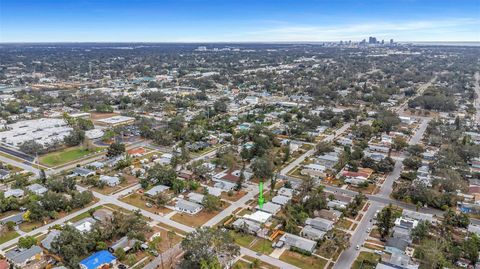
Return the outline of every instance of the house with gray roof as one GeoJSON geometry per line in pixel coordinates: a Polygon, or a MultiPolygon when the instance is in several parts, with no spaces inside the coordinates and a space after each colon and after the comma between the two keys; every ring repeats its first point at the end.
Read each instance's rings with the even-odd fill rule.
{"type": "Polygon", "coordinates": [[[28,249],[24,249],[16,248],[5,253],[5,258],[11,263],[15,266],[22,268],[26,267],[26,265],[39,259],[43,256],[43,249],[38,246],[35,245],[28,249]]]}
{"type": "Polygon", "coordinates": [[[187,195],[189,201],[194,202],[200,204],[202,204],[203,200],[203,199],[205,196],[205,195],[197,193],[192,192],[187,195]]]}
{"type": "Polygon", "coordinates": [[[135,238],[129,239],[126,235],[118,240],[112,245],[109,247],[109,251],[113,253],[118,249],[122,248],[125,252],[126,253],[132,249],[134,245],[138,242],[140,243],[142,242],[135,238]]]}
{"type": "Polygon", "coordinates": [[[45,187],[37,183],[35,183],[26,187],[29,191],[37,195],[42,195],[48,191],[49,190],[45,187]]]}
{"type": "Polygon", "coordinates": [[[168,191],[170,188],[168,186],[162,185],[156,185],[149,190],[144,193],[147,196],[153,197],[161,193],[168,191]]]}
{"type": "Polygon", "coordinates": [[[266,203],[262,205],[264,206],[260,208],[261,207],[257,205],[257,206],[255,207],[257,211],[258,210],[274,215],[280,211],[281,210],[281,206],[275,203],[269,202],[266,203]]]}
{"type": "Polygon", "coordinates": [[[282,242],[286,245],[290,247],[298,248],[299,249],[310,253],[314,252],[317,242],[312,240],[295,235],[289,233],[285,233],[280,239],[280,242],[282,242]]]}
{"type": "Polygon", "coordinates": [[[247,219],[241,218],[239,218],[232,223],[232,226],[236,229],[245,232],[255,235],[261,230],[261,226],[257,223],[253,221],[247,219]]]}
{"type": "Polygon", "coordinates": [[[281,195],[277,195],[272,198],[272,202],[281,206],[285,206],[291,199],[291,197],[281,195]]]}
{"type": "Polygon", "coordinates": [[[314,241],[321,240],[325,236],[326,232],[315,228],[309,225],[307,225],[301,230],[300,234],[301,236],[314,241]]]}
{"type": "Polygon", "coordinates": [[[10,172],[8,170],[4,169],[0,169],[0,180],[4,180],[8,178],[10,176],[10,172]]]}
{"type": "Polygon", "coordinates": [[[16,224],[16,225],[20,224],[24,222],[24,216],[23,218],[24,213],[23,212],[5,218],[1,220],[0,219],[0,224],[7,224],[5,223],[12,222],[16,224]]]}
{"type": "Polygon", "coordinates": [[[95,171],[85,168],[78,167],[73,170],[72,175],[83,177],[86,177],[95,175],[95,171]]]}
{"type": "Polygon", "coordinates": [[[334,222],[333,221],[317,217],[315,218],[307,218],[305,222],[306,225],[309,225],[315,228],[316,229],[327,232],[328,231],[332,229],[333,229],[334,222]]]}
{"type": "Polygon", "coordinates": [[[61,231],[54,229],[53,228],[41,242],[41,244],[45,249],[50,250],[51,250],[51,243],[60,235],[61,231]]]}
{"type": "Polygon", "coordinates": [[[204,208],[200,204],[192,202],[183,199],[179,199],[176,201],[175,210],[182,212],[194,215],[201,211],[204,208]]]}
{"type": "Polygon", "coordinates": [[[12,197],[20,198],[24,196],[25,194],[25,192],[21,189],[10,189],[4,192],[4,196],[5,198],[12,197]]]}

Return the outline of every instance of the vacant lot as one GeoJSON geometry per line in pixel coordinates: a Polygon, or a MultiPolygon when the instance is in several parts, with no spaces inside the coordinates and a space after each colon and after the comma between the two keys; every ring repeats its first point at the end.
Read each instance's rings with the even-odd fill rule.
{"type": "Polygon", "coordinates": [[[127,196],[121,199],[122,201],[142,209],[162,216],[171,212],[172,210],[169,209],[164,207],[158,207],[154,205],[151,207],[147,207],[147,202],[153,205],[152,201],[147,200],[143,195],[137,193],[133,193],[133,194],[127,196]]]}
{"type": "Polygon", "coordinates": [[[316,256],[307,256],[291,251],[287,250],[280,256],[280,260],[281,260],[288,263],[303,269],[320,269],[324,268],[327,263],[327,260],[315,257],[316,256]]]}
{"type": "Polygon", "coordinates": [[[364,269],[375,268],[380,259],[380,255],[374,253],[366,252],[360,252],[359,256],[357,258],[354,263],[352,267],[354,269],[360,269],[360,268],[364,269]]]}
{"type": "Polygon", "coordinates": [[[103,148],[95,148],[91,150],[81,147],[74,147],[46,154],[40,157],[40,162],[45,165],[50,167],[54,166],[58,166],[69,162],[74,161],[93,153],[99,152],[103,148]]]}

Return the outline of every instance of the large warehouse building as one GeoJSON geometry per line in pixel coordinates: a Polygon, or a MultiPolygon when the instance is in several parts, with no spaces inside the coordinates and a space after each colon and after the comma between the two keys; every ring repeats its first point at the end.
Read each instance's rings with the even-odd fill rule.
{"type": "Polygon", "coordinates": [[[72,130],[63,119],[41,118],[42,119],[28,120],[6,125],[7,131],[0,132],[0,142],[11,146],[16,147],[27,141],[33,140],[42,145],[48,145],[56,140],[63,141],[64,137],[68,136],[72,130]]]}

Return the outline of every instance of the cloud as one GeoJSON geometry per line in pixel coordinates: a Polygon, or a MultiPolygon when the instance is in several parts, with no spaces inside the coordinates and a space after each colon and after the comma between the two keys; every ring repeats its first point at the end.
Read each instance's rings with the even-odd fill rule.
{"type": "Polygon", "coordinates": [[[472,41],[479,41],[480,20],[469,18],[452,19],[397,22],[399,23],[386,22],[366,23],[350,24],[335,26],[292,25],[267,27],[254,31],[243,33],[243,38],[259,41],[327,41],[350,40],[357,40],[365,38],[372,35],[381,38],[393,38],[405,40],[426,40],[421,38],[440,40],[449,40],[464,41],[465,36],[472,41]],[[457,35],[458,31],[462,33],[462,36],[457,35]],[[459,40],[458,38],[464,38],[459,40]]]}

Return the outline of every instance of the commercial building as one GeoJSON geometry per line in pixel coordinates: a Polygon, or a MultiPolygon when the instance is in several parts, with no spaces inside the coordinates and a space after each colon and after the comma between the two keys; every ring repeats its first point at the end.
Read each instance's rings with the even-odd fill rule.
{"type": "Polygon", "coordinates": [[[40,118],[42,119],[27,120],[7,125],[7,131],[0,132],[0,142],[14,147],[18,147],[25,142],[33,140],[38,143],[45,146],[53,143],[56,141],[63,141],[64,138],[69,135],[72,130],[63,119],[40,118]]]}
{"type": "Polygon", "coordinates": [[[100,119],[96,121],[98,125],[106,126],[110,127],[114,127],[124,125],[128,125],[134,123],[135,119],[136,118],[124,116],[113,116],[108,118],[102,119],[100,119]]]}

